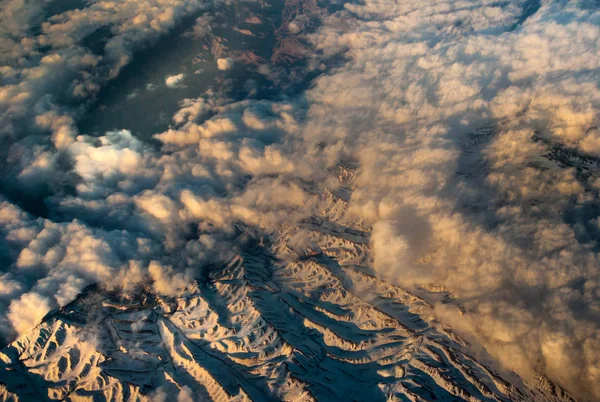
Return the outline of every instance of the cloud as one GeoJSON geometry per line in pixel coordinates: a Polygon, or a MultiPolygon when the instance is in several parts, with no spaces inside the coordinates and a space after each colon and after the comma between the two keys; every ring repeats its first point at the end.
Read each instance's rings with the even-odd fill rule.
{"type": "Polygon", "coordinates": [[[182,273],[174,273],[171,267],[164,267],[155,261],[152,261],[149,266],[148,270],[153,282],[153,286],[157,293],[169,295],[176,295],[178,291],[184,289],[192,283],[193,276],[182,273]]]}
{"type": "Polygon", "coordinates": [[[176,88],[181,87],[183,86],[182,81],[184,80],[185,76],[184,74],[178,74],[176,75],[168,76],[165,81],[165,84],[170,88],[176,88]]]}
{"type": "MultiPolygon", "coordinates": [[[[370,235],[370,267],[375,275],[431,298],[437,318],[484,348],[504,366],[529,379],[541,372],[579,396],[596,399],[600,396],[600,322],[597,223],[600,141],[598,131],[599,12],[583,1],[544,1],[534,15],[524,15],[526,0],[503,5],[487,0],[469,3],[447,0],[433,4],[371,0],[343,7],[306,38],[315,48],[313,64],[338,63],[314,81],[308,90],[293,98],[231,102],[212,93],[183,101],[168,130],[154,135],[161,147],[146,144],[123,129],[94,138],[77,133],[76,120],[83,110],[71,105],[90,99],[141,48],[203,4],[171,0],[158,9],[148,2],[102,2],[58,15],[40,24],[40,15],[14,0],[4,6],[21,24],[3,24],[3,85],[0,91],[3,151],[3,197],[0,206],[1,259],[6,268],[0,278],[0,316],[9,337],[27,330],[49,310],[66,304],[86,285],[94,282],[123,287],[146,281],[159,293],[174,294],[193,277],[190,268],[233,257],[244,245],[237,236],[241,224],[277,240],[287,235],[285,228],[298,227],[315,218],[323,207],[315,195],[340,188],[339,166],[355,165],[348,202],[348,226],[359,222],[370,235]],[[95,52],[71,38],[87,37],[104,25],[111,27],[102,52],[95,52]],[[450,293],[458,304],[442,304],[435,292],[450,293]],[[40,35],[27,36],[33,26],[40,26],[40,35]]],[[[209,33],[210,17],[197,21],[197,35],[209,33]]],[[[180,84],[184,74],[167,77],[166,86],[180,84]]],[[[233,67],[230,59],[217,59],[220,71],[233,67]]],[[[291,243],[318,247],[299,235],[291,243]]]]}
{"type": "MultiPolygon", "coordinates": [[[[171,29],[185,16],[200,10],[206,3],[194,1],[169,0],[157,8],[152,1],[104,1],[92,3],[81,9],[68,10],[43,20],[44,4],[26,4],[19,0],[11,0],[3,5],[3,18],[0,30],[2,48],[3,84],[0,90],[0,106],[4,111],[0,117],[4,128],[3,141],[31,134],[32,130],[45,132],[48,128],[32,126],[29,122],[45,112],[72,116],[79,111],[59,106],[71,102],[87,104],[92,101],[103,84],[118,74],[121,68],[129,62],[135,51],[140,50],[171,29]],[[86,39],[97,35],[101,48],[88,47],[86,39]]],[[[55,137],[60,127],[52,127],[55,137]]]]}
{"type": "MultiPolygon", "coordinates": [[[[1,234],[4,240],[16,253],[11,256],[14,262],[7,272],[0,277],[2,293],[0,297],[5,307],[3,312],[17,333],[22,333],[30,328],[52,309],[63,306],[75,298],[84,287],[92,283],[110,283],[112,279],[128,262],[137,261],[149,263],[149,257],[158,253],[160,249],[147,238],[139,237],[123,231],[108,231],[95,229],[75,220],[69,223],[58,223],[30,216],[4,200],[0,214],[4,217],[20,217],[3,224],[1,234]]],[[[11,327],[5,327],[5,335],[11,334],[11,327]]]]}
{"type": "Polygon", "coordinates": [[[576,393],[597,396],[598,355],[586,345],[597,343],[600,320],[592,295],[597,293],[596,253],[592,234],[586,228],[593,216],[580,215],[587,205],[598,203],[597,193],[589,191],[590,181],[576,170],[546,157],[557,143],[594,156],[598,102],[597,87],[592,74],[600,67],[600,58],[579,58],[598,46],[595,39],[576,49],[569,45],[573,37],[595,37],[598,11],[583,10],[578,2],[567,6],[571,17],[563,18],[565,9],[552,2],[544,3],[537,13],[515,28],[521,8],[516,5],[500,8],[484,2],[468,10],[451,1],[426,7],[413,3],[377,5],[373,2],[348,6],[349,22],[341,27],[336,15],[312,39],[325,54],[344,52],[351,60],[333,74],[321,76],[307,96],[312,100],[306,134],[330,144],[343,140],[348,157],[357,159],[360,166],[351,203],[356,214],[372,220],[373,267],[379,276],[406,287],[448,291],[458,298],[465,310],[439,305],[440,317],[494,354],[506,366],[531,379],[533,372],[543,372],[576,393]],[[488,126],[491,134],[477,134],[479,128],[488,126]]]}
{"type": "Polygon", "coordinates": [[[24,333],[39,323],[46,313],[50,311],[51,305],[47,299],[36,293],[26,293],[17,300],[11,303],[11,305],[8,316],[12,325],[18,333],[24,333]]]}
{"type": "Polygon", "coordinates": [[[160,387],[155,391],[151,397],[151,402],[164,402],[170,400],[173,394],[174,390],[177,395],[177,402],[191,402],[195,400],[194,395],[190,388],[186,386],[180,387],[182,389],[168,390],[163,387],[160,387]]]}
{"type": "Polygon", "coordinates": [[[221,58],[217,59],[217,65],[219,70],[224,71],[230,70],[233,66],[234,62],[234,60],[230,58],[221,58]]]}

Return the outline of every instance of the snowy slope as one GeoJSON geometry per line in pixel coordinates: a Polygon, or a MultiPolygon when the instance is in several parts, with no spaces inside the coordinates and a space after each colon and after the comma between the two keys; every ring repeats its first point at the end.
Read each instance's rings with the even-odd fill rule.
{"type": "MultiPolygon", "coordinates": [[[[369,275],[368,230],[359,223],[345,220],[346,198],[351,189],[343,187],[335,193],[314,194],[321,207],[321,215],[296,227],[283,227],[276,243],[268,243],[248,227],[239,226],[240,240],[249,244],[245,252],[223,266],[206,268],[196,282],[172,297],[161,296],[146,286],[128,294],[116,293],[91,286],[72,303],[48,315],[39,326],[4,348],[0,354],[1,400],[173,400],[187,396],[194,400],[279,400],[302,401],[316,400],[401,401],[458,400],[496,401],[571,400],[564,392],[542,377],[537,384],[525,384],[514,374],[501,375],[469,353],[469,345],[453,332],[434,321],[430,304],[420,297],[369,275]],[[310,246],[298,246],[293,243],[300,231],[308,236],[310,246]]],[[[340,181],[352,178],[352,170],[340,168],[340,181]]]]}

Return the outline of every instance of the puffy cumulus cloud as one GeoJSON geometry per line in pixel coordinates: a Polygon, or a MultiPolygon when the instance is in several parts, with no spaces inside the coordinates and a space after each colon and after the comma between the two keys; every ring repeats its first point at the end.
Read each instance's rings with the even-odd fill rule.
{"type": "Polygon", "coordinates": [[[152,161],[153,154],[150,146],[141,142],[132,136],[131,132],[124,130],[122,131],[109,132],[104,136],[97,139],[84,136],[79,136],[75,142],[68,148],[69,154],[72,158],[74,164],[73,169],[80,180],[77,185],[78,195],[96,198],[103,194],[107,195],[116,188],[126,193],[136,193],[156,181],[156,172],[146,168],[152,161]]]}
{"type": "Polygon", "coordinates": [[[9,245],[10,254],[5,256],[8,261],[7,271],[0,278],[0,305],[2,309],[3,335],[10,336],[13,330],[20,334],[38,322],[51,309],[63,306],[75,298],[84,287],[92,283],[110,283],[124,265],[136,261],[147,266],[152,256],[160,255],[160,247],[147,238],[140,237],[125,231],[109,231],[96,229],[75,220],[69,223],[57,223],[50,220],[33,217],[7,201],[2,201],[0,212],[3,221],[0,233],[4,242],[9,245]]]}
{"type": "Polygon", "coordinates": [[[3,4],[3,17],[0,33],[2,44],[3,85],[0,89],[0,106],[8,112],[2,114],[3,127],[14,135],[28,127],[22,122],[45,110],[55,110],[52,105],[90,100],[105,80],[115,76],[122,67],[129,62],[134,51],[143,47],[172,28],[179,19],[207,5],[203,2],[174,0],[162,2],[158,8],[153,1],[95,1],[80,9],[72,9],[44,19],[45,10],[43,3],[25,5],[21,0],[12,0],[3,4]],[[104,37],[102,50],[87,46],[86,37],[99,34],[104,37]],[[22,123],[14,125],[16,119],[22,123]]]}
{"type": "Polygon", "coordinates": [[[234,60],[230,58],[221,58],[217,59],[217,66],[219,70],[225,71],[229,70],[233,67],[234,63],[234,60]]]}
{"type": "MultiPolygon", "coordinates": [[[[538,10],[525,0],[501,4],[493,0],[440,2],[370,0],[350,5],[324,20],[324,25],[309,37],[317,50],[314,59],[336,58],[336,68],[316,79],[310,89],[293,100],[226,102],[211,94],[183,101],[170,129],[155,135],[162,147],[151,147],[124,131],[113,131],[99,138],[79,136],[73,125],[77,114],[54,99],[58,82],[78,82],[69,88],[72,97],[93,93],[102,81],[95,73],[113,76],[132,54],[125,50],[169,28],[181,13],[198,3],[172,1],[167,8],[146,8],[146,2],[127,3],[135,12],[125,14],[124,5],[101,2],[52,18],[41,26],[42,37],[27,37],[3,56],[14,58],[1,72],[7,83],[0,93],[5,117],[34,114],[36,127],[52,133],[52,144],[32,135],[11,145],[4,174],[13,187],[37,191],[48,212],[37,218],[6,200],[0,206],[0,231],[7,244],[0,249],[6,270],[0,278],[1,319],[19,332],[38,321],[43,311],[63,305],[88,283],[99,282],[125,287],[147,280],[158,293],[172,294],[188,283],[202,262],[229,258],[239,251],[238,228],[248,226],[266,235],[279,236],[281,226],[296,226],[315,215],[320,206],[314,194],[339,183],[335,168],[347,162],[357,166],[348,207],[355,218],[368,223],[371,230],[372,268],[375,274],[437,300],[431,292],[450,292],[456,304],[435,303],[437,317],[488,350],[504,366],[528,378],[540,372],[583,398],[600,398],[600,283],[597,265],[599,156],[597,71],[600,67],[599,37],[600,12],[583,1],[542,1],[538,10]],[[105,19],[129,23],[111,26],[111,38],[100,56],[69,38],[83,36],[105,19]],[[53,51],[16,63],[27,52],[38,52],[44,42],[53,51]],[[34,313],[29,311],[33,304],[45,307],[34,313]]],[[[16,2],[13,13],[32,25],[37,17],[20,10],[16,2]]],[[[300,234],[290,241],[298,247],[316,247],[300,234]]],[[[12,119],[3,129],[23,132],[25,124],[12,119]]],[[[13,25],[9,35],[25,35],[13,25]]],[[[204,33],[209,19],[198,22],[204,33]]]]}
{"type": "Polygon", "coordinates": [[[583,170],[596,163],[598,106],[597,73],[600,61],[595,55],[599,45],[597,33],[600,13],[581,2],[543,2],[533,15],[523,15],[528,5],[516,1],[505,8],[488,1],[473,3],[446,1],[430,5],[414,2],[366,1],[330,18],[312,38],[325,57],[342,51],[349,59],[348,64],[318,79],[307,95],[311,102],[305,131],[307,143],[323,141],[334,154],[356,159],[360,166],[351,203],[354,213],[373,222],[372,242],[376,274],[407,287],[453,293],[462,308],[439,304],[439,318],[473,338],[508,367],[531,379],[532,373],[544,373],[579,396],[598,399],[598,352],[589,348],[600,340],[600,311],[595,300],[598,290],[595,214],[584,211],[598,203],[597,169],[583,170]]]}
{"type": "Polygon", "coordinates": [[[171,267],[167,266],[165,267],[156,261],[152,261],[149,266],[148,271],[153,282],[152,286],[159,294],[176,295],[178,291],[185,288],[191,284],[193,280],[193,276],[191,275],[189,270],[183,273],[175,273],[171,267]]]}
{"type": "MultiPolygon", "coordinates": [[[[211,200],[234,219],[245,219],[267,225],[284,216],[275,210],[292,197],[307,198],[299,187],[274,179],[270,189],[283,200],[272,209],[256,184],[255,190],[244,189],[240,181],[243,176],[275,174],[292,171],[295,166],[279,143],[285,132],[295,121],[290,105],[263,103],[223,106],[226,100],[209,93],[203,98],[184,102],[181,111],[174,116],[175,127],[185,140],[170,132],[159,134],[169,152],[163,152],[134,138],[129,131],[114,131],[97,138],[79,134],[75,123],[102,85],[117,75],[135,53],[169,30],[185,16],[196,12],[209,3],[198,1],[95,1],[48,16],[44,3],[10,0],[1,4],[0,51],[2,84],[0,88],[1,192],[5,194],[0,200],[0,324],[3,336],[11,337],[32,327],[50,310],[67,304],[88,284],[98,282],[110,287],[128,288],[149,280],[157,292],[172,293],[194,277],[185,269],[210,255],[226,255],[232,251],[216,228],[210,228],[195,237],[199,225],[210,226],[182,202],[187,191],[200,199],[211,200]],[[229,191],[249,201],[233,208],[228,198],[229,191]],[[207,120],[209,112],[222,115],[207,120]]],[[[199,18],[196,32],[209,31],[211,18],[199,18]]],[[[179,85],[184,77],[179,75],[167,79],[167,85],[179,85]]]]}
{"type": "Polygon", "coordinates": [[[11,303],[10,310],[8,316],[15,330],[19,333],[24,333],[39,323],[41,320],[51,309],[48,299],[37,293],[26,293],[17,300],[11,303]]]}
{"type": "Polygon", "coordinates": [[[72,181],[70,193],[53,194],[45,198],[50,217],[37,218],[8,201],[3,201],[0,211],[0,232],[8,246],[1,253],[8,270],[1,276],[0,313],[8,337],[31,328],[51,309],[60,307],[74,299],[84,287],[92,283],[99,283],[109,288],[130,289],[141,283],[149,283],[158,294],[173,294],[189,285],[198,271],[193,269],[204,262],[232,258],[242,245],[231,242],[238,234],[238,225],[251,225],[271,234],[282,222],[295,223],[311,214],[312,195],[298,183],[283,179],[288,175],[293,178],[295,170],[308,171],[307,167],[290,158],[291,152],[284,137],[298,129],[296,109],[291,104],[251,101],[224,105],[209,92],[204,99],[182,101],[182,109],[174,116],[174,128],[156,136],[164,142],[162,150],[142,142],[125,130],[109,132],[97,138],[80,135],[59,149],[42,148],[35,160],[49,160],[44,164],[23,162],[23,166],[48,166],[48,176],[72,181]],[[70,162],[62,165],[55,161],[60,157],[70,162]],[[34,303],[41,307],[26,314],[34,303]]]}
{"type": "Polygon", "coordinates": [[[176,75],[168,76],[165,81],[166,86],[170,88],[175,88],[182,87],[183,85],[183,81],[185,77],[185,74],[181,73],[176,75]]]}
{"type": "Polygon", "coordinates": [[[218,104],[222,104],[224,100],[223,98],[216,98],[214,91],[208,90],[205,96],[195,99],[185,99],[181,101],[179,105],[181,108],[173,117],[173,121],[176,125],[180,126],[187,122],[191,123],[195,121],[197,122],[202,121],[207,119],[212,111],[218,104]]]}
{"type": "Polygon", "coordinates": [[[0,140],[0,158],[6,162],[2,164],[2,191],[12,199],[16,199],[29,210],[45,214],[44,198],[53,195],[60,196],[69,193],[77,180],[69,166],[72,162],[65,150],[78,136],[76,121],[85,111],[103,85],[118,74],[121,68],[129,62],[136,51],[144,48],[174,27],[177,22],[207,6],[208,2],[183,0],[153,1],[101,1],[85,2],[79,7],[51,7],[45,2],[24,2],[20,0],[3,1],[0,25],[0,140]]]}

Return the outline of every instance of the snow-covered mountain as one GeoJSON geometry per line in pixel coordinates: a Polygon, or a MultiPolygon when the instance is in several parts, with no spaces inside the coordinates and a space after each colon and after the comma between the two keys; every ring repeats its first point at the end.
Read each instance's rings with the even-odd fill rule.
{"type": "Polygon", "coordinates": [[[58,0],[4,0],[0,2],[0,402],[53,400],[124,401],[272,400],[307,401],[567,401],[600,400],[600,8],[597,0],[58,0]]]}
{"type": "MultiPolygon", "coordinates": [[[[369,274],[369,231],[358,222],[347,222],[345,213],[350,187],[339,187],[335,193],[315,194],[323,214],[297,227],[285,227],[276,244],[268,244],[249,228],[238,226],[239,241],[247,245],[246,251],[225,265],[206,268],[201,276],[173,296],[162,296],[150,287],[140,286],[128,293],[112,292],[92,284],[70,304],[47,315],[39,325],[0,351],[0,394],[3,401],[18,400],[158,400],[266,401],[271,400],[302,401],[460,401],[571,401],[569,395],[542,376],[533,384],[524,383],[516,374],[493,370],[486,354],[476,357],[465,340],[435,320],[431,304],[420,297],[369,274]],[[294,245],[294,235],[301,230],[309,234],[311,247],[301,248],[294,245]]],[[[351,170],[340,168],[340,180],[354,175],[351,170]]],[[[442,292],[445,302],[452,303],[452,297],[442,292]]]]}

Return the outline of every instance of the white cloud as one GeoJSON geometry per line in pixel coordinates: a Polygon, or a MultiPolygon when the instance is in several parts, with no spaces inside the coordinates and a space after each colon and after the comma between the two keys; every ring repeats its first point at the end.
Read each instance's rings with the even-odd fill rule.
{"type": "Polygon", "coordinates": [[[233,59],[229,58],[221,58],[217,59],[217,65],[219,70],[225,71],[229,70],[233,67],[234,61],[233,59]]]}
{"type": "Polygon", "coordinates": [[[445,321],[481,343],[506,366],[526,376],[539,369],[577,393],[584,389],[591,395],[597,395],[598,353],[591,353],[588,344],[597,342],[600,319],[595,306],[585,317],[571,303],[587,303],[597,291],[597,252],[578,237],[583,227],[565,223],[565,215],[598,198],[588,192],[574,169],[564,169],[542,156],[550,150],[534,136],[562,142],[586,152],[596,153],[595,130],[599,100],[592,72],[600,67],[600,57],[578,59],[599,46],[596,40],[569,45],[577,37],[595,37],[597,14],[571,2],[567,19],[554,2],[545,2],[536,14],[514,30],[497,36],[513,27],[520,13],[520,7],[498,8],[483,2],[466,11],[459,2],[448,1],[431,7],[414,2],[398,4],[374,2],[348,6],[348,10],[369,22],[352,19],[341,27],[335,16],[314,37],[315,45],[325,52],[343,51],[352,58],[346,66],[320,78],[308,95],[313,103],[305,135],[329,142],[343,141],[348,155],[357,158],[360,166],[351,208],[374,221],[372,241],[377,274],[406,287],[443,288],[453,293],[467,309],[467,319],[458,308],[438,307],[445,321]],[[475,142],[467,134],[494,121],[494,134],[475,148],[464,151],[464,143],[475,142]],[[574,283],[586,283],[584,292],[574,283]]]}
{"type": "MultiPolygon", "coordinates": [[[[1,71],[7,82],[0,90],[0,104],[4,125],[12,140],[7,154],[6,183],[28,194],[40,194],[50,211],[47,218],[36,218],[5,199],[0,206],[0,233],[7,246],[8,272],[0,277],[1,315],[20,333],[51,309],[66,303],[87,284],[98,281],[116,286],[150,279],[156,291],[170,295],[187,282],[189,266],[232,256],[240,245],[230,242],[238,223],[249,225],[275,237],[313,216],[320,207],[312,192],[340,184],[335,167],[350,160],[358,166],[348,207],[353,217],[369,226],[373,272],[384,279],[417,291],[443,289],[459,299],[463,310],[436,302],[437,318],[488,350],[502,364],[529,379],[539,371],[581,396],[596,399],[600,396],[600,304],[599,258],[592,229],[598,218],[585,215],[589,206],[597,207],[599,174],[593,165],[588,174],[552,161],[548,143],[587,153],[584,158],[599,156],[597,71],[600,67],[599,12],[581,2],[544,1],[539,11],[518,25],[526,2],[518,0],[502,7],[490,0],[467,3],[450,0],[439,2],[370,0],[347,5],[310,36],[318,59],[343,54],[335,68],[316,79],[310,89],[294,100],[226,102],[209,93],[199,99],[183,101],[170,129],[154,136],[164,145],[161,150],[142,143],[127,131],[111,132],[97,139],[77,135],[75,113],[53,104],[57,88],[70,88],[69,100],[91,96],[130,59],[134,48],[168,29],[201,3],[171,0],[163,10],[147,2],[97,2],[82,11],[74,10],[42,25],[42,34],[15,43],[10,35],[26,35],[18,24],[7,24],[5,39],[9,67],[1,71]],[[72,40],[108,23],[115,31],[102,57],[92,54],[72,40]],[[30,115],[36,130],[52,134],[52,144],[27,136],[30,115]],[[53,50],[35,63],[22,63],[50,44],[53,50]],[[492,127],[491,133],[476,135],[480,127],[492,127]]],[[[37,17],[14,1],[9,4],[16,19],[27,25],[37,17]]],[[[210,19],[198,20],[197,34],[207,34],[210,19]]],[[[217,59],[219,70],[230,70],[233,60],[217,59]]],[[[181,74],[166,79],[167,86],[181,84],[181,74]]]]}
{"type": "Polygon", "coordinates": [[[165,80],[165,84],[170,88],[177,88],[183,86],[182,81],[184,80],[185,76],[184,74],[178,74],[176,75],[168,76],[165,80]]]}

